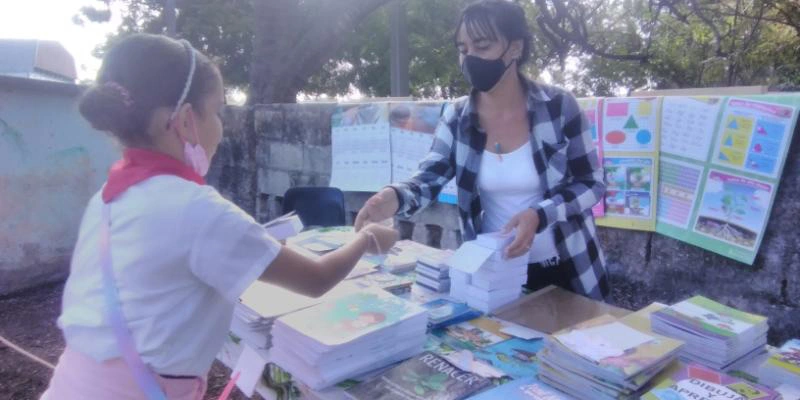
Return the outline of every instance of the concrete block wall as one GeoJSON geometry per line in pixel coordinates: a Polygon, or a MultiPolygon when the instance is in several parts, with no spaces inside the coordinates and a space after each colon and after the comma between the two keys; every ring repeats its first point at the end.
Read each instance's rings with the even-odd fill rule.
{"type": "MultiPolygon", "coordinates": [[[[636,310],[654,301],[673,303],[696,294],[704,295],[726,304],[769,317],[771,328],[769,338],[771,343],[778,344],[791,337],[800,337],[800,235],[796,228],[800,215],[800,144],[800,134],[796,132],[761,251],[752,267],[658,234],[600,228],[599,235],[606,253],[612,281],[613,303],[636,310]]],[[[281,196],[289,187],[301,185],[327,185],[330,180],[330,117],[336,104],[263,105],[247,108],[230,108],[226,113],[226,138],[212,167],[209,181],[221,189],[223,193],[263,221],[279,215],[281,210],[281,196]]],[[[395,223],[403,237],[442,248],[456,248],[461,240],[455,206],[436,204],[408,220],[397,219],[395,223]]],[[[349,224],[370,193],[345,193],[347,215],[349,224]]]]}

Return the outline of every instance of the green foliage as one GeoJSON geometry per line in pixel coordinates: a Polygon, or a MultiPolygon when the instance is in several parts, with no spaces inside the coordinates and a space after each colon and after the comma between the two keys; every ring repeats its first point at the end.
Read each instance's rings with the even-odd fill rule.
{"type": "MultiPolygon", "coordinates": [[[[531,62],[524,69],[533,78],[546,71],[556,84],[568,86],[580,95],[613,95],[621,90],[750,85],[800,85],[800,2],[788,0],[517,0],[526,10],[533,35],[531,62]]],[[[448,98],[465,94],[469,90],[459,71],[457,52],[452,41],[457,14],[471,0],[406,0],[410,67],[411,95],[422,98],[448,98]]],[[[178,0],[177,33],[218,60],[228,85],[245,89],[249,82],[253,35],[252,4],[250,0],[178,0]]],[[[390,9],[384,6],[362,21],[344,40],[344,45],[336,57],[321,64],[302,89],[306,95],[344,95],[356,88],[367,96],[388,97],[390,90],[390,9]]],[[[133,32],[163,33],[166,25],[161,16],[162,0],[98,0],[98,7],[85,8],[76,23],[108,21],[112,2],[122,6],[122,26],[98,51],[98,55],[120,37],[133,32]]],[[[299,0],[305,22],[324,9],[299,0]]]]}

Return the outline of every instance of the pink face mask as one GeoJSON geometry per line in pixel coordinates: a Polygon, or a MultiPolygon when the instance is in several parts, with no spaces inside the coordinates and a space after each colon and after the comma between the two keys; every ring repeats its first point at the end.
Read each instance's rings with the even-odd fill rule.
{"type": "MultiPolygon", "coordinates": [[[[207,154],[204,148],[200,145],[199,136],[197,131],[193,112],[190,110],[189,119],[189,126],[197,143],[193,145],[186,141],[179,135],[179,139],[184,143],[184,159],[186,163],[192,167],[195,172],[201,176],[205,176],[209,170],[210,162],[207,154]]],[[[196,56],[194,51],[188,41],[182,40],[181,42],[189,54],[190,66],[189,71],[185,85],[170,120],[174,121],[178,113],[188,94],[193,77],[196,65],[196,56]]]]}
{"type": "Polygon", "coordinates": [[[201,176],[205,176],[208,172],[210,165],[208,156],[204,148],[200,145],[199,138],[195,124],[193,113],[190,112],[189,119],[189,126],[194,136],[197,143],[193,145],[187,141],[186,141],[181,138],[184,144],[184,156],[185,162],[191,166],[195,172],[201,176]]]}

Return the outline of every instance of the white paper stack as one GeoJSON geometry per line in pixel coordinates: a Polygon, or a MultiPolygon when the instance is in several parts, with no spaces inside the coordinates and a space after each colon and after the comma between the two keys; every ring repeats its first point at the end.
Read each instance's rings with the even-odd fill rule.
{"type": "Polygon", "coordinates": [[[420,306],[378,289],[366,289],[359,292],[340,297],[279,318],[273,326],[273,347],[270,352],[273,362],[290,373],[298,380],[315,390],[323,389],[345,380],[405,359],[422,352],[426,338],[428,318],[427,311],[420,306]]]}
{"type": "Polygon", "coordinates": [[[449,292],[451,283],[450,279],[449,268],[447,264],[447,260],[454,253],[451,251],[444,251],[434,254],[427,254],[419,257],[416,266],[416,283],[435,292],[449,292]]]}
{"type": "Polygon", "coordinates": [[[282,216],[270,221],[263,225],[266,228],[267,232],[277,240],[283,240],[296,235],[303,230],[304,226],[298,215],[293,211],[282,216]]]}
{"type": "Polygon", "coordinates": [[[512,259],[504,259],[504,250],[513,240],[513,234],[490,233],[480,235],[473,241],[465,242],[446,263],[450,266],[451,296],[466,302],[470,306],[486,313],[490,313],[499,308],[519,298],[522,292],[522,286],[527,280],[527,255],[512,259]]]}

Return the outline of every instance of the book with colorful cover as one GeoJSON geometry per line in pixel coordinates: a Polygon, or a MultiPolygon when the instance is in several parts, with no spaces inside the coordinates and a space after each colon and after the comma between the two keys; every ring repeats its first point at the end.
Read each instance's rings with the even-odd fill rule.
{"type": "Polygon", "coordinates": [[[500,321],[492,318],[484,317],[483,317],[449,326],[443,329],[433,331],[433,334],[452,347],[462,350],[468,350],[473,351],[509,339],[510,336],[501,332],[502,326],[500,321]]]}
{"type": "Polygon", "coordinates": [[[549,386],[532,376],[523,378],[515,379],[510,382],[482,392],[470,398],[470,400],[494,400],[498,399],[509,400],[574,400],[574,398],[549,386]]]}
{"type": "Polygon", "coordinates": [[[725,340],[736,337],[759,325],[766,325],[767,318],[763,316],[752,314],[726,306],[702,296],[696,296],[653,313],[653,318],[659,318],[666,322],[681,326],[696,333],[725,340]]]}
{"type": "Polygon", "coordinates": [[[425,308],[429,310],[429,327],[432,329],[439,329],[454,324],[480,317],[483,313],[470,307],[465,303],[442,298],[421,305],[425,308]]]}
{"type": "Polygon", "coordinates": [[[491,385],[491,380],[459,369],[445,359],[430,352],[425,352],[408,360],[379,376],[366,381],[345,391],[350,398],[360,400],[461,400],[491,385]]]}
{"type": "Polygon", "coordinates": [[[777,367],[797,376],[800,380],[800,339],[793,339],[788,341],[778,349],[779,350],[766,361],[770,366],[777,367]]]}
{"type": "Polygon", "coordinates": [[[553,335],[551,341],[559,347],[567,349],[598,368],[605,371],[611,376],[615,376],[626,380],[634,377],[676,354],[684,343],[680,341],[652,333],[647,333],[640,331],[621,322],[608,314],[582,323],[553,335]]]}
{"type": "Polygon", "coordinates": [[[360,337],[412,318],[418,317],[425,314],[426,310],[420,306],[395,296],[383,290],[369,289],[329,301],[279,318],[278,322],[297,332],[299,332],[324,346],[332,347],[348,343],[360,337]]]}
{"type": "Polygon", "coordinates": [[[373,287],[377,287],[392,293],[396,293],[409,290],[415,281],[415,277],[413,273],[400,274],[396,274],[380,271],[376,271],[371,273],[365,274],[351,280],[361,288],[373,287]]]}
{"type": "Polygon", "coordinates": [[[770,388],[727,375],[697,364],[689,364],[672,377],[659,383],[650,391],[643,396],[642,400],[687,400],[710,399],[750,400],[775,400],[780,399],[780,395],[770,388]]]}
{"type": "Polygon", "coordinates": [[[535,340],[525,340],[517,338],[512,338],[507,340],[473,351],[474,357],[502,371],[513,378],[517,379],[537,375],[539,365],[537,354],[544,346],[544,341],[539,339],[535,340]]]}

